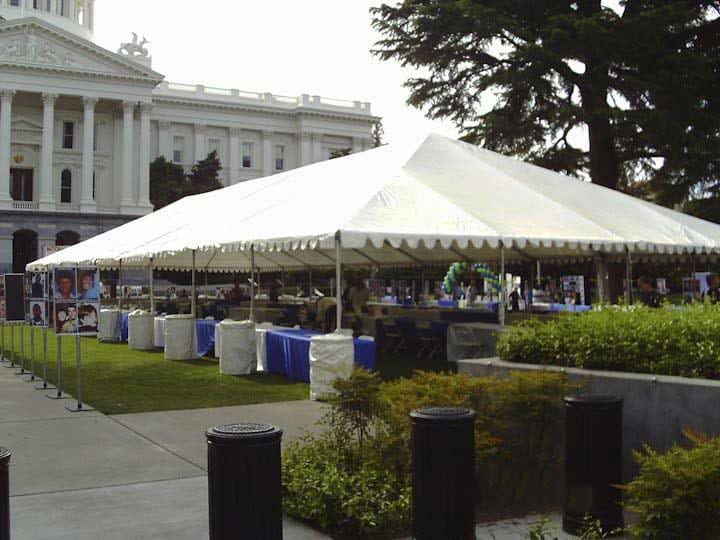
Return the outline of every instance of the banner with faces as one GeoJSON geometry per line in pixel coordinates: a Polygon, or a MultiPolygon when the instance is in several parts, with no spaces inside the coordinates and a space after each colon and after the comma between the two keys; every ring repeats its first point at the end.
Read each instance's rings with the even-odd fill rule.
{"type": "Polygon", "coordinates": [[[100,308],[100,277],[98,267],[75,267],[73,268],[58,268],[54,270],[52,294],[54,301],[53,326],[57,334],[69,334],[96,335],[98,331],[100,308]]]}
{"type": "Polygon", "coordinates": [[[25,274],[25,296],[27,304],[26,312],[28,317],[28,321],[32,326],[49,327],[50,323],[49,314],[49,304],[50,300],[49,289],[49,274],[44,272],[30,272],[25,274]]]}

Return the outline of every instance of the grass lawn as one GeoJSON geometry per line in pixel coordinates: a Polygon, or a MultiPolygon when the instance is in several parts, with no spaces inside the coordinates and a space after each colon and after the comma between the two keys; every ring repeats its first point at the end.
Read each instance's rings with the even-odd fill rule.
{"type": "MultiPolygon", "coordinates": [[[[163,352],[131,351],[126,343],[115,344],[101,343],[96,338],[82,338],[83,400],[105,414],[115,414],[216,407],[282,401],[304,400],[309,398],[309,384],[290,382],[286,377],[266,374],[243,376],[220,375],[217,360],[205,358],[191,361],[166,361],[163,352]]],[[[63,389],[72,395],[76,396],[76,350],[74,337],[65,337],[62,341],[63,360],[62,365],[63,389]]],[[[48,334],[48,379],[53,385],[56,381],[57,338],[51,330],[48,334]]],[[[6,358],[10,358],[10,331],[15,332],[16,363],[20,360],[20,329],[16,327],[5,327],[6,358]]],[[[38,328],[35,332],[35,370],[37,375],[42,375],[42,330],[38,328]]],[[[26,370],[30,370],[30,327],[24,327],[26,370]]]]}

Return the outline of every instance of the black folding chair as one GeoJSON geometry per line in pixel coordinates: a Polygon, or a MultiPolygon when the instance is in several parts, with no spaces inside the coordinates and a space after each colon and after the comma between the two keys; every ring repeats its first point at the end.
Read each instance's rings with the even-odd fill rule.
{"type": "Polygon", "coordinates": [[[397,325],[395,320],[391,318],[381,318],[380,321],[383,331],[384,337],[384,345],[382,349],[382,354],[384,354],[390,350],[394,355],[401,350],[407,349],[404,338],[397,325]]]}
{"type": "Polygon", "coordinates": [[[456,325],[453,328],[457,344],[461,351],[460,359],[478,358],[481,352],[482,347],[472,330],[466,326],[456,325]]]}
{"type": "Polygon", "coordinates": [[[428,360],[432,359],[440,350],[441,346],[437,336],[435,334],[429,321],[423,320],[417,320],[415,323],[415,327],[420,341],[422,345],[417,354],[416,358],[420,360],[427,351],[428,356],[428,360]]]}

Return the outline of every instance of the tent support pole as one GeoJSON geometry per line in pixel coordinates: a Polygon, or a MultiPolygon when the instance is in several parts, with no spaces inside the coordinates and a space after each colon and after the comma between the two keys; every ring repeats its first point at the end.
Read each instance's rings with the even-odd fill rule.
{"type": "Polygon", "coordinates": [[[194,319],[197,316],[196,311],[196,250],[192,250],[192,262],[191,285],[191,313],[194,319]]]}
{"type": "Polygon", "coordinates": [[[118,310],[122,313],[123,303],[123,298],[122,273],[122,259],[119,260],[118,277],[118,289],[117,293],[118,303],[118,310]]]}
{"type": "Polygon", "coordinates": [[[250,321],[255,322],[255,257],[254,244],[251,244],[250,248],[251,270],[250,297],[250,313],[249,317],[250,321]]]}
{"type": "Polygon", "coordinates": [[[342,289],[341,282],[342,284],[341,252],[342,246],[340,232],[338,231],[335,237],[336,259],[336,299],[337,309],[336,332],[339,332],[342,327],[342,289]]]}
{"type": "Polygon", "coordinates": [[[312,272],[312,267],[308,267],[308,288],[307,295],[308,293],[308,298],[312,297],[313,293],[312,272]]]}
{"type": "Polygon", "coordinates": [[[607,277],[607,266],[605,256],[602,252],[596,251],[594,253],[594,262],[596,274],[597,288],[598,303],[601,304],[609,301],[609,295],[607,277]]]}
{"type": "Polygon", "coordinates": [[[630,252],[629,247],[626,246],[626,284],[625,297],[627,305],[632,305],[633,300],[632,295],[632,260],[630,252]]]}
{"type": "Polygon", "coordinates": [[[536,282],[539,286],[540,285],[542,277],[541,272],[541,262],[537,260],[536,267],[536,282]]]}
{"type": "Polygon", "coordinates": [[[154,258],[151,257],[149,265],[150,277],[149,282],[150,288],[149,286],[150,300],[150,310],[153,316],[155,315],[155,305],[154,282],[154,258]]]}
{"type": "Polygon", "coordinates": [[[505,281],[505,247],[502,241],[500,243],[500,283],[499,322],[502,328],[506,327],[505,326],[506,292],[505,281]]]}
{"type": "Polygon", "coordinates": [[[206,300],[209,296],[208,295],[208,273],[207,268],[204,272],[204,282],[205,296],[206,300]]]}

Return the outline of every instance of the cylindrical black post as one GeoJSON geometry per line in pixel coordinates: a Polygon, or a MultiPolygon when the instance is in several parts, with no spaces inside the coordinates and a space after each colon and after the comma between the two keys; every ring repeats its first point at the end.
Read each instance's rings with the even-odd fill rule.
{"type": "Polygon", "coordinates": [[[209,517],[209,540],[282,540],[281,447],[282,430],[268,424],[242,423],[213,427],[206,432],[208,447],[209,517]]]}
{"type": "Polygon", "coordinates": [[[410,415],[412,423],[412,438],[411,442],[413,467],[412,476],[413,537],[417,540],[464,540],[475,539],[475,494],[476,490],[474,434],[475,412],[466,408],[432,407],[413,411],[410,415]]]}
{"type": "Polygon", "coordinates": [[[0,446],[0,540],[10,540],[10,513],[9,480],[9,467],[11,452],[0,446]]]}
{"type": "Polygon", "coordinates": [[[587,515],[594,521],[599,520],[604,531],[610,531],[625,526],[621,504],[621,492],[618,487],[622,481],[622,412],[623,400],[620,396],[598,395],[579,395],[565,398],[566,426],[565,467],[565,497],[563,517],[563,531],[577,535],[581,532],[583,518],[587,515]]]}

